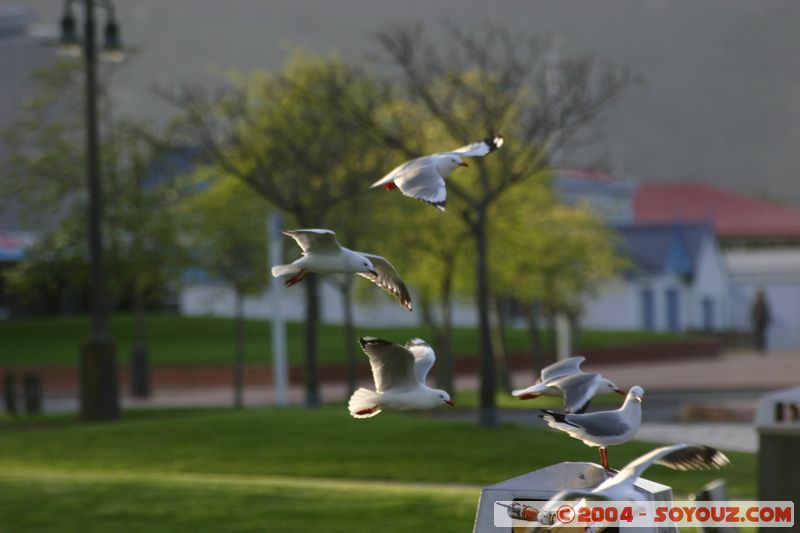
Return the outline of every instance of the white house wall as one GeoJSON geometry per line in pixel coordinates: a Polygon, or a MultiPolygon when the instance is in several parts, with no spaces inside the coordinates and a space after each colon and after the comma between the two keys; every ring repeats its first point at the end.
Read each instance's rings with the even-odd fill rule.
{"type": "Polygon", "coordinates": [[[631,283],[618,279],[608,283],[594,296],[586,300],[584,304],[584,313],[581,320],[582,326],[588,329],[614,330],[641,329],[640,304],[638,287],[631,283]]]}
{"type": "Polygon", "coordinates": [[[697,266],[689,301],[690,309],[687,315],[688,325],[691,329],[704,329],[703,302],[705,298],[709,298],[714,304],[714,321],[713,330],[720,330],[729,329],[731,323],[730,314],[730,296],[731,286],[726,263],[714,239],[705,238],[698,254],[697,266]]]}
{"type": "Polygon", "coordinates": [[[737,331],[747,332],[752,330],[750,314],[756,291],[760,288],[765,288],[768,303],[770,307],[772,322],[766,334],[769,348],[786,348],[800,346],[800,250],[794,249],[754,250],[731,250],[726,252],[725,258],[731,273],[731,327],[737,331]]]}

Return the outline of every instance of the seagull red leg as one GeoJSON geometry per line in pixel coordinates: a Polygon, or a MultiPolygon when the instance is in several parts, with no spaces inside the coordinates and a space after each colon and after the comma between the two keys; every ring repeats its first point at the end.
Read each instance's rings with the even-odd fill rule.
{"type": "Polygon", "coordinates": [[[390,182],[385,184],[384,185],[385,190],[390,191],[396,188],[397,187],[394,182],[390,182]]]}
{"type": "Polygon", "coordinates": [[[286,280],[285,285],[288,287],[292,286],[298,283],[304,279],[307,274],[307,272],[302,270],[297,275],[293,277],[286,280]]]}
{"type": "Polygon", "coordinates": [[[600,453],[601,465],[604,469],[609,470],[608,458],[607,453],[607,448],[603,447],[600,447],[599,450],[600,453]]]}
{"type": "Polygon", "coordinates": [[[378,410],[378,406],[374,407],[373,407],[357,411],[356,411],[355,415],[365,415],[373,413],[378,410]]]}

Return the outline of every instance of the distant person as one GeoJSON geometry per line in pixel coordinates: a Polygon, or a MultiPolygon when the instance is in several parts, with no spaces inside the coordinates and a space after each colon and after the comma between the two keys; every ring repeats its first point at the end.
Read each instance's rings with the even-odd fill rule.
{"type": "Polygon", "coordinates": [[[771,319],[769,306],[764,289],[758,288],[754,301],[751,308],[751,318],[753,325],[754,344],[756,349],[762,352],[766,352],[767,348],[767,342],[766,335],[771,319]]]}

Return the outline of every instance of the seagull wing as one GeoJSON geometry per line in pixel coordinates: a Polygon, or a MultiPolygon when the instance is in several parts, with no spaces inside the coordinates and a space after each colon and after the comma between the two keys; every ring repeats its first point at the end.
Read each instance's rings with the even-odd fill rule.
{"type": "Polygon", "coordinates": [[[558,377],[582,372],[580,366],[585,361],[585,357],[579,356],[575,356],[552,364],[541,370],[541,380],[545,382],[558,377]]]}
{"type": "Polygon", "coordinates": [[[484,140],[461,147],[448,153],[453,153],[462,156],[476,157],[477,156],[483,156],[495,151],[501,147],[504,142],[504,138],[499,135],[492,137],[488,137],[484,140]]]}
{"type": "Polygon", "coordinates": [[[415,359],[414,367],[414,371],[417,379],[421,384],[425,384],[428,373],[435,363],[435,353],[431,346],[423,340],[418,338],[414,338],[407,343],[405,347],[412,353],[415,359]]]}
{"type": "Polygon", "coordinates": [[[404,347],[394,343],[372,337],[361,337],[359,341],[363,351],[368,356],[377,392],[381,393],[391,388],[402,388],[413,387],[417,385],[417,380],[414,373],[415,358],[411,351],[404,347]]]}
{"type": "Polygon", "coordinates": [[[366,272],[359,272],[358,274],[368,279],[395,297],[406,310],[412,311],[413,307],[409,291],[396,270],[390,262],[381,256],[374,255],[360,252],[371,261],[375,270],[377,275],[366,272]]]}
{"type": "Polygon", "coordinates": [[[621,411],[616,411],[603,411],[581,414],[569,414],[563,415],[564,421],[567,425],[582,429],[587,435],[599,437],[612,437],[624,434],[631,429],[631,423],[623,416],[621,411]]]}
{"type": "Polygon", "coordinates": [[[562,391],[564,398],[564,404],[567,412],[574,413],[582,413],[587,407],[596,392],[600,382],[600,375],[595,373],[579,373],[565,375],[549,382],[549,385],[556,387],[562,391]]]}
{"type": "Polygon", "coordinates": [[[394,170],[385,178],[376,183],[385,183],[387,179],[394,182],[404,195],[429,203],[441,211],[445,211],[446,197],[446,188],[444,179],[436,170],[434,157],[427,156],[410,161],[394,170]]]}
{"type": "Polygon", "coordinates": [[[284,234],[294,239],[301,248],[303,253],[337,254],[342,249],[337,240],[335,232],[325,229],[300,229],[298,230],[283,231],[284,234]]]}
{"type": "Polygon", "coordinates": [[[659,464],[675,470],[689,470],[718,469],[729,464],[729,460],[725,454],[709,446],[682,444],[673,445],[657,448],[643,455],[626,465],[613,479],[618,483],[630,479],[634,480],[638,478],[653,464],[659,464]]]}

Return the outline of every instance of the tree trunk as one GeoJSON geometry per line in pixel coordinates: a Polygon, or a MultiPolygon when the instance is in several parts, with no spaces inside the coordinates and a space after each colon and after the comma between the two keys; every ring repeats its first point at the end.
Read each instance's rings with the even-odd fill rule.
{"type": "Polygon", "coordinates": [[[305,375],[306,397],[305,403],[307,407],[317,407],[321,405],[321,400],[319,391],[317,345],[317,339],[319,315],[319,298],[318,289],[319,285],[317,275],[312,273],[307,275],[305,279],[306,291],[305,357],[305,375]]]}
{"type": "Polygon", "coordinates": [[[243,397],[244,379],[245,350],[244,311],[244,294],[239,290],[235,290],[235,353],[233,373],[234,381],[234,407],[238,409],[243,407],[244,403],[243,397]]]}
{"type": "Polygon", "coordinates": [[[488,260],[488,245],[486,233],[486,215],[484,210],[480,210],[471,227],[472,234],[476,245],[476,299],[479,322],[480,356],[481,381],[480,386],[480,402],[479,425],[486,427],[496,427],[499,422],[495,403],[496,385],[495,362],[491,339],[491,331],[489,318],[490,308],[490,294],[488,260]]]}
{"type": "Polygon", "coordinates": [[[352,276],[348,276],[346,280],[342,283],[337,285],[341,292],[343,308],[343,328],[344,346],[346,361],[347,376],[348,398],[356,390],[358,383],[358,363],[355,339],[355,331],[353,314],[352,293],[352,276]]]}
{"type": "Polygon", "coordinates": [[[495,297],[492,301],[492,341],[497,367],[498,385],[505,391],[510,394],[513,388],[511,384],[510,371],[509,356],[505,339],[505,319],[502,307],[503,301],[499,298],[495,297]]]}
{"type": "Polygon", "coordinates": [[[574,356],[578,351],[580,346],[580,316],[578,312],[572,312],[572,311],[567,314],[571,332],[570,341],[571,339],[570,352],[574,356]]]}
{"type": "Polygon", "coordinates": [[[540,315],[540,303],[536,301],[529,305],[525,306],[525,315],[528,329],[530,344],[530,358],[534,381],[538,379],[541,371],[544,366],[544,358],[541,334],[539,327],[540,315]]]}
{"type": "Polygon", "coordinates": [[[549,339],[549,343],[548,349],[545,353],[544,361],[545,367],[557,361],[557,345],[558,341],[555,322],[556,318],[556,310],[551,310],[547,314],[546,322],[549,339]]]}
{"type": "Polygon", "coordinates": [[[440,304],[440,310],[441,314],[440,325],[438,329],[436,353],[437,353],[437,386],[441,389],[447,391],[451,397],[451,399],[455,399],[454,374],[454,355],[452,352],[452,304],[451,285],[452,277],[445,282],[445,289],[443,292],[440,304]]]}
{"type": "Polygon", "coordinates": [[[130,367],[130,382],[131,394],[135,397],[146,397],[150,396],[152,388],[151,374],[149,358],[146,342],[144,319],[145,315],[145,299],[143,291],[137,282],[134,282],[133,299],[134,320],[133,325],[133,348],[131,352],[130,367]]]}

